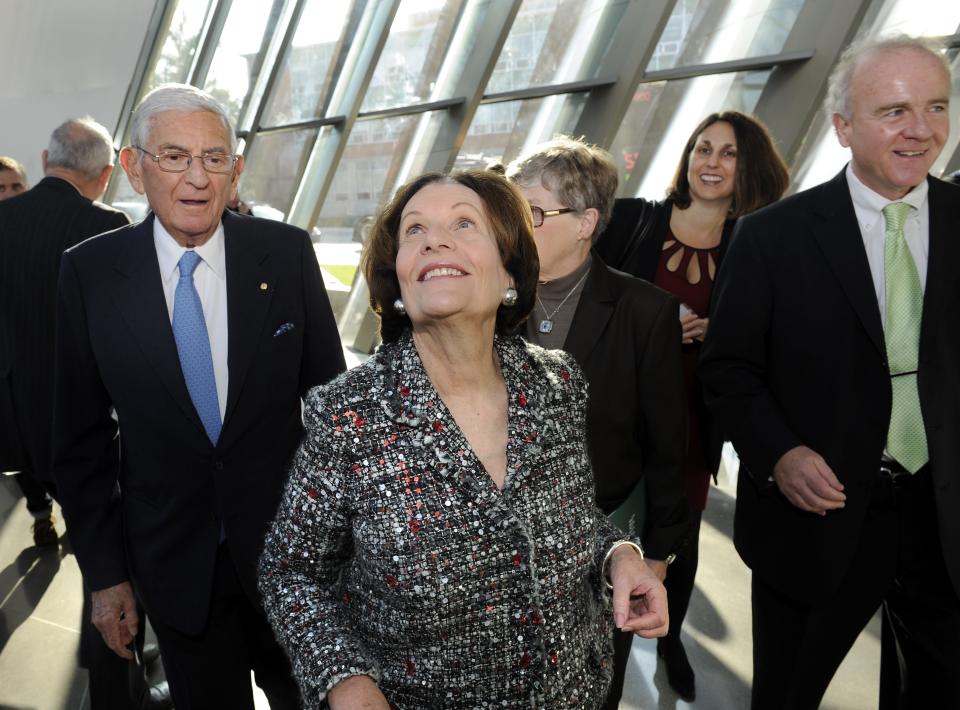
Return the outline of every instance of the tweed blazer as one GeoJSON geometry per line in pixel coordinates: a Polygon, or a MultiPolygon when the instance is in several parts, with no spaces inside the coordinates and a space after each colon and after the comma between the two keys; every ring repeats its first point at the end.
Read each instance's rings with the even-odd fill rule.
{"type": "Polygon", "coordinates": [[[306,406],[307,435],[298,454],[261,560],[260,584],[267,615],[289,655],[307,707],[322,707],[328,689],[349,675],[369,674],[396,708],[592,708],[601,706],[608,686],[612,623],[609,597],[601,584],[602,561],[613,542],[622,537],[597,510],[584,433],[586,384],[572,356],[525,343],[519,336],[497,338],[495,344],[509,395],[506,481],[502,490],[496,488],[428,378],[408,333],[398,343],[385,345],[366,363],[311,393],[306,406]]]}

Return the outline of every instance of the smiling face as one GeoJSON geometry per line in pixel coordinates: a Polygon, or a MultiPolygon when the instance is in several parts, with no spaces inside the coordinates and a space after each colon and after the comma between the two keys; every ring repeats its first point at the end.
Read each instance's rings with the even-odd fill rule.
{"type": "Polygon", "coordinates": [[[840,143],[852,150],[852,168],[857,177],[869,188],[891,200],[899,199],[924,180],[946,141],[949,131],[948,103],[950,92],[949,76],[941,62],[926,52],[913,49],[899,49],[877,53],[866,59],[855,69],[850,86],[849,117],[834,114],[833,121],[840,143]]]}
{"type": "MultiPolygon", "coordinates": [[[[151,208],[166,230],[183,246],[197,246],[205,242],[216,230],[227,202],[235,191],[244,160],[239,157],[232,172],[225,174],[205,172],[201,159],[195,158],[184,173],[163,172],[154,160],[134,148],[125,148],[120,158],[135,191],[146,196],[151,208]]],[[[166,150],[178,150],[195,156],[216,152],[229,155],[231,151],[230,136],[217,114],[204,111],[190,112],[168,111],[157,114],[151,121],[147,144],[141,148],[155,155],[166,150]]]]}
{"type": "Polygon", "coordinates": [[[737,164],[737,145],[735,132],[731,124],[725,121],[716,121],[702,131],[697,137],[688,159],[687,177],[690,187],[691,200],[720,201],[732,203],[735,187],[737,164]]]}
{"type": "Polygon", "coordinates": [[[503,265],[497,241],[486,215],[483,203],[479,196],[467,187],[454,183],[438,182],[426,185],[411,198],[403,209],[397,238],[398,248],[395,265],[404,307],[414,328],[451,319],[465,318],[486,323],[492,328],[504,291],[514,282],[503,265]]]}

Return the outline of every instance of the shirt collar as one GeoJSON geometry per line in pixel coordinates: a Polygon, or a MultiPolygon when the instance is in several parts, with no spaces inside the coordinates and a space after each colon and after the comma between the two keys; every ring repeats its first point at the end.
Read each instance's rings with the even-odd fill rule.
{"type": "MultiPolygon", "coordinates": [[[[157,253],[161,276],[165,282],[174,277],[181,257],[187,249],[179,244],[162,225],[159,219],[155,218],[153,229],[154,242],[157,253]]],[[[224,229],[221,221],[211,237],[202,245],[193,249],[214,273],[219,278],[225,278],[225,266],[224,229]]]]}
{"type": "MultiPolygon", "coordinates": [[[[846,177],[857,217],[864,231],[870,231],[879,219],[882,219],[882,211],[885,206],[894,202],[903,202],[908,204],[916,210],[920,209],[925,205],[929,188],[927,180],[924,180],[899,200],[893,201],[877,193],[867,186],[857,177],[852,168],[852,163],[848,163],[846,170],[846,177]]],[[[912,216],[917,212],[911,212],[912,216]]]]}

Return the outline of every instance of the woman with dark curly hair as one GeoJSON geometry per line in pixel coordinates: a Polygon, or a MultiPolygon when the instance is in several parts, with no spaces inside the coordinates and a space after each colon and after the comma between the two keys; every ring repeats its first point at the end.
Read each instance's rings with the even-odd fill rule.
{"type": "Polygon", "coordinates": [[[641,199],[617,199],[610,223],[598,240],[596,249],[608,265],[649,281],[680,298],[680,314],[689,427],[686,472],[687,495],[691,513],[686,545],[678,552],[666,578],[672,621],[670,633],[658,642],[658,653],[664,660],[670,685],[684,700],[695,698],[695,677],[680,639],[681,626],[691,597],[698,561],[698,536],[710,480],[718,471],[723,440],[716,424],[708,419],[696,373],[697,358],[709,324],[708,312],[715,275],[725,251],[736,219],[779,199],[789,184],[789,173],[765,126],[756,118],[734,111],[710,114],[694,129],[686,144],[666,200],[656,203],[641,199]]]}
{"type": "Polygon", "coordinates": [[[585,384],[579,368],[569,356],[528,345],[515,332],[534,304],[538,266],[530,210],[519,191],[499,174],[470,171],[451,175],[427,174],[403,186],[374,224],[362,263],[385,343],[370,360],[311,394],[306,408],[307,430],[261,561],[261,589],[269,619],[288,653],[308,707],[359,708],[600,707],[610,681],[611,623],[650,638],[667,632],[665,590],[643,559],[638,543],[619,534],[595,507],[591,472],[584,443],[585,384]]]}

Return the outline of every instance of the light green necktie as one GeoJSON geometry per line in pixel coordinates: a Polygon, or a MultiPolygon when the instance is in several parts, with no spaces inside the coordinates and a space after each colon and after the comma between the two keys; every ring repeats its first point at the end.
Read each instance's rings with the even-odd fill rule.
{"type": "Polygon", "coordinates": [[[908,203],[898,202],[886,205],[882,210],[885,220],[885,245],[884,258],[885,280],[885,341],[892,388],[892,408],[887,440],[887,452],[907,470],[914,473],[927,463],[929,456],[917,385],[919,341],[923,296],[915,262],[906,242],[903,227],[911,207],[908,203]]]}

